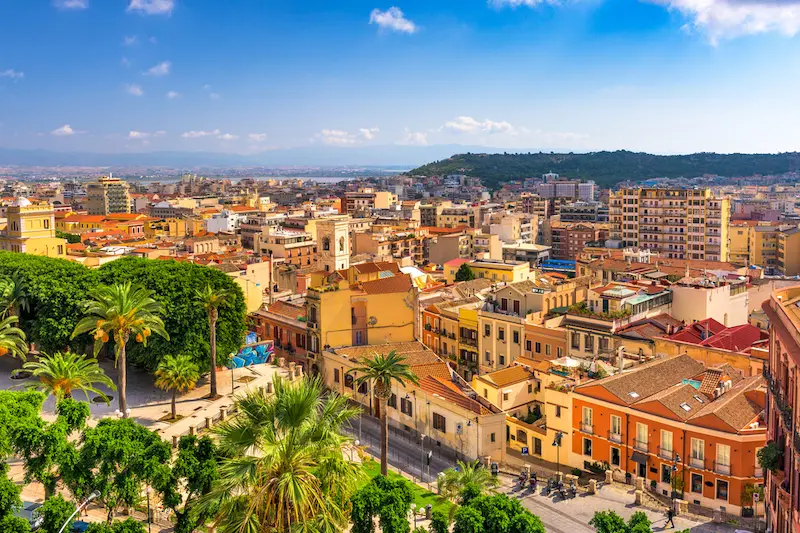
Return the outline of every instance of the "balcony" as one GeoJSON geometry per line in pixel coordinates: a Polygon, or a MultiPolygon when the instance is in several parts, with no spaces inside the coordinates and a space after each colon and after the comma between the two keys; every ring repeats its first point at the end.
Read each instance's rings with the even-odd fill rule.
{"type": "Polygon", "coordinates": [[[674,450],[670,447],[671,448],[666,448],[659,446],[658,449],[658,453],[659,457],[669,460],[673,460],[675,456],[675,454],[674,450]]]}
{"type": "Polygon", "coordinates": [[[584,422],[581,422],[581,427],[580,425],[581,432],[589,434],[593,434],[593,424],[588,423],[584,422]]]}
{"type": "Polygon", "coordinates": [[[713,466],[713,470],[718,474],[729,476],[731,472],[730,464],[724,464],[714,461],[713,466]]]}
{"type": "Polygon", "coordinates": [[[476,347],[478,346],[478,340],[476,339],[472,339],[464,337],[460,337],[460,343],[471,346],[476,347]]]}
{"type": "Polygon", "coordinates": [[[622,443],[622,435],[609,430],[608,433],[608,440],[611,442],[618,443],[618,444],[622,443]]]}
{"type": "Polygon", "coordinates": [[[703,458],[690,457],[689,461],[689,465],[694,468],[703,469],[705,468],[705,463],[703,458]]]}
{"type": "Polygon", "coordinates": [[[633,441],[634,445],[634,449],[641,452],[648,453],[649,451],[649,442],[636,439],[633,441]]]}

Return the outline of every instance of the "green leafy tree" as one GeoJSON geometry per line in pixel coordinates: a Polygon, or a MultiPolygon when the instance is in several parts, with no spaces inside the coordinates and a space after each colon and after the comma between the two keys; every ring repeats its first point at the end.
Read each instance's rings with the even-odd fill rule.
{"type": "Polygon", "coordinates": [[[511,524],[510,533],[545,533],[545,529],[541,520],[536,516],[530,513],[520,513],[514,517],[511,524]]]}
{"type": "Polygon", "coordinates": [[[78,456],[77,439],[71,438],[74,433],[83,429],[90,414],[88,405],[68,398],[60,401],[56,406],[57,418],[52,422],[45,422],[39,417],[19,424],[13,433],[13,447],[17,455],[22,458],[25,472],[25,482],[30,483],[34,481],[43,484],[46,501],[55,494],[57,486],[64,474],[63,470],[76,462],[78,456]]]}
{"type": "Polygon", "coordinates": [[[148,338],[153,333],[162,337],[169,339],[160,315],[164,310],[162,305],[152,298],[152,292],[139,286],[134,286],[129,282],[108,286],[101,286],[89,292],[90,300],[85,303],[85,317],[78,322],[72,335],[73,338],[83,333],[92,332],[95,340],[94,351],[96,356],[102,346],[113,339],[119,373],[119,409],[124,417],[128,417],[127,402],[127,365],[126,350],[128,341],[132,337],[139,343],[146,347],[148,338]]]}
{"type": "Polygon", "coordinates": [[[163,390],[172,390],[171,405],[171,413],[173,421],[177,418],[176,405],[177,392],[186,392],[194,388],[200,376],[198,367],[189,355],[181,355],[177,356],[168,356],[163,359],[159,365],[155,373],[155,385],[163,390]]]}
{"type": "Polygon", "coordinates": [[[457,510],[454,516],[455,522],[454,532],[458,530],[463,531],[480,531],[486,533],[544,533],[544,527],[539,518],[532,514],[522,506],[518,500],[510,498],[504,494],[494,494],[492,495],[482,495],[470,499],[457,510]],[[474,513],[462,514],[459,520],[459,513],[464,509],[471,509],[474,513]],[[481,517],[481,522],[477,526],[474,522],[474,516],[481,517]]]}
{"type": "Polygon", "coordinates": [[[238,533],[244,531],[270,531],[285,533],[301,528],[308,531],[340,531],[346,527],[350,498],[362,476],[360,465],[353,464],[344,457],[341,450],[350,439],[343,434],[343,428],[358,411],[348,405],[346,398],[325,392],[323,384],[317,379],[308,379],[295,383],[277,379],[274,384],[274,394],[254,390],[237,401],[237,414],[214,428],[222,458],[219,468],[219,477],[208,494],[198,499],[196,506],[199,512],[216,506],[214,523],[220,533],[238,533]]]}
{"type": "MultiPolygon", "coordinates": [[[[40,349],[49,353],[64,350],[70,343],[70,336],[82,314],[82,302],[86,299],[87,291],[97,284],[97,273],[76,262],[59,259],[10,252],[0,251],[0,277],[13,278],[24,284],[28,303],[29,311],[22,313],[20,326],[31,342],[35,342],[40,349]]],[[[85,345],[86,339],[79,339],[85,345]]]]}
{"type": "Polygon", "coordinates": [[[418,384],[419,380],[408,364],[404,363],[405,357],[398,355],[396,351],[392,350],[387,355],[375,353],[372,358],[362,360],[359,366],[355,367],[351,372],[358,374],[354,384],[372,383],[374,395],[379,402],[381,429],[381,474],[385,476],[388,474],[388,457],[389,435],[387,407],[388,401],[391,396],[393,382],[403,387],[408,383],[418,384]]]}
{"type": "MultiPolygon", "coordinates": [[[[46,500],[43,505],[39,509],[43,520],[41,528],[42,533],[59,533],[60,529],[64,524],[76,510],[76,506],[62,497],[61,495],[56,495],[46,500]]],[[[75,520],[74,516],[67,525],[64,531],[70,531],[71,525],[75,520]]]]}
{"type": "Polygon", "coordinates": [[[201,438],[191,435],[186,435],[180,438],[177,454],[172,465],[170,482],[166,484],[162,490],[162,497],[165,507],[172,509],[176,517],[174,533],[191,533],[201,525],[206,523],[215,513],[216,509],[213,505],[208,508],[196,509],[195,503],[198,498],[209,493],[218,476],[216,448],[213,441],[207,436],[201,438]]]}
{"type": "Polygon", "coordinates": [[[757,457],[759,464],[764,471],[769,471],[774,473],[778,468],[778,467],[783,460],[783,455],[782,451],[778,446],[775,441],[768,441],[765,446],[758,450],[757,457]]]}
{"type": "Polygon", "coordinates": [[[164,307],[163,321],[169,338],[152,338],[147,347],[137,344],[131,346],[128,355],[131,363],[153,372],[165,355],[181,353],[191,354],[203,372],[210,368],[211,345],[209,339],[208,314],[196,301],[197,292],[209,286],[216,292],[224,290],[232,294],[232,301],[227,305],[219,307],[216,328],[216,339],[217,353],[226,354],[237,351],[243,342],[246,323],[246,307],[242,290],[234,280],[223,272],[204,266],[174,261],[156,261],[138,258],[122,258],[102,266],[97,272],[99,282],[109,284],[129,281],[153,291],[155,297],[164,307]]]}
{"type": "Polygon", "coordinates": [[[91,523],[85,533],[146,533],[147,529],[144,524],[132,518],[128,518],[121,521],[113,521],[111,524],[98,522],[91,523]]]}
{"type": "Polygon", "coordinates": [[[441,509],[433,509],[430,526],[431,533],[449,533],[450,523],[451,522],[448,513],[441,509]]]}
{"type": "Polygon", "coordinates": [[[197,302],[206,312],[208,316],[208,320],[210,336],[210,363],[211,369],[210,392],[210,397],[215,399],[218,395],[217,390],[217,378],[216,374],[217,366],[217,324],[219,317],[219,309],[230,305],[234,302],[235,296],[235,291],[228,289],[215,289],[210,285],[206,285],[205,289],[196,291],[195,297],[197,302]]]}
{"type": "Polygon", "coordinates": [[[0,315],[5,316],[21,316],[21,312],[29,312],[29,304],[26,286],[24,280],[15,273],[9,278],[0,279],[0,309],[0,315]]]}
{"type": "Polygon", "coordinates": [[[374,517],[378,516],[381,529],[383,533],[408,533],[410,529],[408,518],[413,498],[413,493],[410,482],[404,479],[390,479],[381,475],[374,478],[357,492],[351,499],[352,506],[351,517],[353,524],[352,533],[372,533],[374,529],[374,517]]]}
{"type": "Polygon", "coordinates": [[[24,360],[28,350],[25,333],[20,328],[16,327],[18,320],[17,316],[12,315],[0,320],[0,356],[8,355],[19,358],[24,360]]]}
{"type": "Polygon", "coordinates": [[[458,282],[470,281],[475,279],[475,275],[468,263],[463,263],[459,268],[455,276],[455,281],[458,282]]]}
{"type": "Polygon", "coordinates": [[[162,492],[170,481],[170,464],[171,452],[170,446],[157,434],[129,419],[123,418],[119,419],[103,418],[95,427],[84,429],[82,443],[77,459],[70,466],[68,473],[63,474],[64,480],[78,500],[83,499],[93,490],[100,491],[99,501],[103,503],[108,512],[107,523],[111,524],[115,514],[121,507],[133,507],[140,499],[146,485],[162,492]]]}
{"type": "Polygon", "coordinates": [[[67,351],[68,352],[57,352],[52,355],[43,354],[37,361],[30,361],[23,364],[22,371],[29,371],[32,376],[39,379],[39,383],[33,384],[29,387],[39,390],[60,400],[67,398],[72,398],[73,391],[78,390],[83,391],[88,401],[90,393],[98,395],[108,403],[108,398],[104,392],[97,388],[100,384],[116,391],[116,387],[112,381],[99,366],[97,360],[88,356],[67,351]]]}
{"type": "Polygon", "coordinates": [[[27,520],[19,518],[14,515],[15,511],[23,505],[20,496],[21,488],[8,477],[8,465],[4,461],[0,463],[0,531],[4,532],[9,531],[24,533],[30,530],[27,520]],[[23,528],[28,525],[27,529],[23,528]],[[23,526],[20,521],[25,524],[23,526]]]}
{"type": "Polygon", "coordinates": [[[68,243],[72,244],[76,244],[81,242],[81,236],[78,234],[69,233],[58,230],[56,230],[56,237],[66,239],[68,243]]]}
{"type": "Polygon", "coordinates": [[[478,510],[468,506],[464,506],[459,508],[455,511],[453,533],[484,533],[484,519],[478,510]]]}
{"type": "Polygon", "coordinates": [[[19,428],[35,424],[41,424],[40,412],[45,399],[43,394],[36,392],[28,392],[0,390],[0,421],[4,421],[0,425],[0,461],[13,452],[14,439],[19,428]]]}
{"type": "Polygon", "coordinates": [[[599,533],[652,533],[651,527],[651,523],[646,514],[640,511],[633,514],[626,523],[623,518],[613,511],[600,511],[595,513],[589,524],[599,533]]]}
{"type": "Polygon", "coordinates": [[[440,495],[452,501],[456,501],[463,489],[470,485],[477,489],[478,495],[493,491],[499,484],[498,478],[492,476],[490,471],[481,465],[479,461],[469,462],[458,461],[456,467],[447,469],[437,478],[437,488],[440,495]]]}

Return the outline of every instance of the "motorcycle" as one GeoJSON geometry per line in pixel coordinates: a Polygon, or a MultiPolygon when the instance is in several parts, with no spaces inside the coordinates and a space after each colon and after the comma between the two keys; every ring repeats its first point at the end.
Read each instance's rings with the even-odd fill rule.
{"type": "Polygon", "coordinates": [[[535,493],[537,489],[537,479],[535,475],[534,475],[530,478],[529,482],[529,486],[531,490],[535,493]]]}
{"type": "Polygon", "coordinates": [[[518,479],[519,484],[522,490],[524,488],[528,478],[526,471],[522,471],[519,476],[518,479]]]}
{"type": "Polygon", "coordinates": [[[574,480],[570,482],[570,485],[568,491],[571,498],[572,498],[576,497],[577,493],[577,487],[574,480]]]}

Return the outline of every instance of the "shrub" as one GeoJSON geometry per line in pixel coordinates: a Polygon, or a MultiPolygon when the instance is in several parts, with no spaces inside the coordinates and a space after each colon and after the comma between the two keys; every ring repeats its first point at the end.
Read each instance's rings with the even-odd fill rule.
{"type": "Polygon", "coordinates": [[[440,509],[435,509],[432,514],[430,526],[431,533],[448,533],[450,524],[450,519],[447,513],[440,509]]]}
{"type": "Polygon", "coordinates": [[[775,441],[768,441],[766,445],[759,450],[757,456],[759,464],[764,471],[769,471],[774,473],[777,470],[780,463],[783,459],[783,452],[778,447],[775,441]]]}

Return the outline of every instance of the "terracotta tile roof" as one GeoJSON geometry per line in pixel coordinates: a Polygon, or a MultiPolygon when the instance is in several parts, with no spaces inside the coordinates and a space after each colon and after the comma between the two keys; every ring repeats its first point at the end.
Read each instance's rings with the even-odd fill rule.
{"type": "Polygon", "coordinates": [[[743,325],[727,328],[712,336],[704,340],[701,344],[702,345],[734,352],[740,352],[750,347],[756,342],[763,339],[762,333],[760,329],[750,324],[743,325]]]}
{"type": "Polygon", "coordinates": [[[306,314],[304,307],[298,306],[279,300],[269,305],[267,310],[272,313],[294,320],[298,320],[298,318],[306,314]]]}
{"type": "Polygon", "coordinates": [[[673,340],[690,343],[699,344],[709,335],[714,335],[725,329],[725,326],[712,318],[708,318],[691,324],[686,326],[678,332],[666,338],[673,340]]]}
{"type": "Polygon", "coordinates": [[[686,420],[692,417],[710,401],[707,397],[700,395],[698,390],[688,383],[684,383],[681,381],[662,391],[649,397],[645,400],[638,402],[635,406],[647,412],[647,405],[656,402],[662,405],[676,416],[679,420],[686,420]]]}
{"type": "Polygon", "coordinates": [[[407,341],[409,342],[388,343],[364,346],[352,346],[336,348],[333,351],[338,354],[347,356],[350,360],[356,360],[366,356],[369,357],[376,353],[387,353],[393,350],[402,355],[407,357],[411,354],[421,353],[429,354],[426,360],[421,360],[421,363],[431,363],[441,361],[437,356],[420,342],[416,341],[407,341]]]}
{"type": "Polygon", "coordinates": [[[357,272],[363,274],[375,273],[383,271],[389,271],[395,273],[399,273],[400,271],[398,265],[393,262],[368,262],[355,265],[352,268],[357,272]]]}
{"type": "Polygon", "coordinates": [[[713,395],[714,391],[718,385],[722,375],[722,369],[708,369],[704,375],[698,392],[708,395],[713,395]]]}
{"type": "Polygon", "coordinates": [[[454,389],[445,379],[428,376],[420,380],[420,388],[428,394],[437,395],[452,404],[477,414],[488,414],[491,412],[476,400],[469,397],[461,391],[454,389]]]}
{"type": "Polygon", "coordinates": [[[531,359],[523,356],[519,356],[514,360],[514,364],[525,366],[537,371],[546,372],[552,367],[550,360],[543,360],[531,359]]]}
{"type": "Polygon", "coordinates": [[[361,290],[368,294],[408,293],[412,287],[411,279],[409,275],[405,274],[401,274],[372,281],[363,282],[357,285],[361,290]]]}
{"type": "Polygon", "coordinates": [[[696,420],[709,415],[713,415],[732,429],[737,432],[745,428],[764,412],[764,405],[754,400],[759,396],[747,394],[765,386],[765,382],[762,376],[751,376],[741,380],[721,396],[696,413],[690,420],[696,420]]]}
{"type": "Polygon", "coordinates": [[[478,376],[481,380],[486,381],[499,387],[503,387],[522,382],[527,381],[533,377],[532,373],[522,365],[516,365],[500,370],[478,376]]]}

